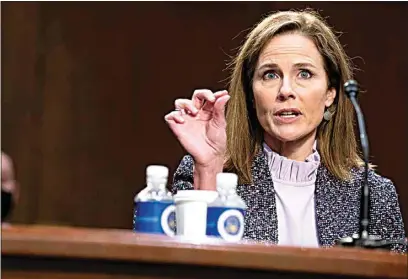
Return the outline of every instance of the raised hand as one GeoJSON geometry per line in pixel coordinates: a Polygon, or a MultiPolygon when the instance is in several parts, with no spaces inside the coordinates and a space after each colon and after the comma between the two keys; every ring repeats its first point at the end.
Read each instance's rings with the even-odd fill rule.
{"type": "Polygon", "coordinates": [[[186,151],[193,156],[195,163],[195,170],[201,173],[212,176],[222,171],[223,162],[226,150],[226,131],[225,106],[230,97],[227,91],[219,91],[214,93],[209,90],[204,89],[194,91],[192,99],[177,99],[175,102],[175,110],[164,117],[173,132],[186,151]]]}

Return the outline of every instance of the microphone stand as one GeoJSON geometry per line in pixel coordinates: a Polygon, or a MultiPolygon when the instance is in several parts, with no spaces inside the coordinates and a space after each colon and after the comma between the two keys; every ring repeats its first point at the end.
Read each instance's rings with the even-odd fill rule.
{"type": "Polygon", "coordinates": [[[357,247],[371,249],[389,249],[390,245],[397,244],[407,245],[406,240],[383,240],[375,236],[369,235],[368,231],[369,221],[370,191],[368,183],[369,161],[369,146],[363,114],[357,100],[357,96],[359,92],[359,88],[358,83],[354,80],[349,80],[344,85],[345,92],[355,108],[360,134],[360,139],[362,148],[364,164],[365,164],[364,173],[364,182],[361,197],[360,227],[358,232],[351,237],[347,237],[337,240],[337,245],[347,247],[357,247]]]}

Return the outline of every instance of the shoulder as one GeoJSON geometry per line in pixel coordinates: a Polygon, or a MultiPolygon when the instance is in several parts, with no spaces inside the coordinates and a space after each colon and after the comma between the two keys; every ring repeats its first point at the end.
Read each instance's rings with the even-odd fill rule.
{"type": "MultiPolygon", "coordinates": [[[[398,196],[396,188],[392,180],[379,174],[375,170],[371,169],[368,172],[368,183],[370,195],[370,204],[371,212],[374,214],[380,213],[387,210],[391,207],[395,208],[399,208],[398,201],[398,196]]],[[[343,194],[348,196],[351,192],[354,195],[360,196],[361,190],[364,185],[365,171],[363,167],[350,169],[350,180],[340,180],[330,173],[326,167],[322,166],[319,169],[319,183],[323,185],[331,185],[334,187],[320,187],[322,191],[327,192],[331,191],[337,195],[343,194]]]]}
{"type": "MultiPolygon", "coordinates": [[[[364,167],[354,168],[350,170],[350,179],[344,181],[337,178],[332,174],[328,170],[324,165],[321,165],[319,169],[320,175],[323,178],[330,181],[339,186],[344,187],[356,188],[358,189],[362,187],[364,182],[365,175],[365,171],[364,167]]],[[[395,188],[394,184],[391,179],[388,178],[379,174],[373,169],[369,169],[368,174],[368,181],[370,189],[373,193],[380,193],[384,194],[389,193],[395,193],[395,188]]]]}
{"type": "MultiPolygon", "coordinates": [[[[370,198],[370,214],[372,218],[382,224],[382,229],[386,229],[385,224],[390,224],[392,223],[403,232],[403,224],[401,211],[397,191],[395,186],[392,180],[379,174],[375,171],[371,169],[368,174],[368,178],[370,198]]],[[[359,187],[362,187],[364,182],[364,168],[361,168],[353,172],[354,179],[359,187]]]]}
{"type": "MultiPolygon", "coordinates": [[[[371,168],[368,172],[368,181],[371,192],[373,196],[381,196],[384,198],[396,196],[396,189],[394,184],[392,180],[386,177],[381,175],[371,168]]],[[[360,168],[356,168],[351,171],[352,177],[352,183],[360,187],[363,185],[365,174],[364,168],[362,167],[360,168]]]]}
{"type": "MultiPolygon", "coordinates": [[[[385,240],[399,240],[405,238],[405,234],[404,225],[398,199],[396,188],[392,180],[379,174],[371,168],[368,173],[368,179],[370,198],[370,233],[380,237],[385,240]]],[[[335,185],[336,193],[351,191],[357,195],[359,201],[361,190],[364,184],[365,173],[364,168],[356,168],[351,170],[351,179],[347,181],[340,181],[330,174],[327,169],[322,168],[321,171],[323,177],[335,185]],[[348,190],[344,191],[346,187],[348,190]]],[[[403,252],[407,249],[401,245],[393,245],[391,249],[397,251],[403,252]]]]}

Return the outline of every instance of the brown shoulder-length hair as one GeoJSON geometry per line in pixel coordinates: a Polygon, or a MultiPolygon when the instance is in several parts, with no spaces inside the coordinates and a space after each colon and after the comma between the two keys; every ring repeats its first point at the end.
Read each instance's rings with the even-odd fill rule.
{"type": "Polygon", "coordinates": [[[297,33],[306,36],[312,40],[323,58],[325,70],[328,77],[328,88],[335,88],[337,93],[334,102],[328,110],[333,114],[330,121],[323,120],[318,128],[317,135],[318,149],[321,156],[321,161],[334,176],[342,180],[348,180],[351,168],[361,166],[362,162],[355,138],[354,127],[354,111],[351,103],[344,94],[343,85],[346,81],[352,78],[352,69],[351,62],[340,43],[336,35],[318,13],[311,10],[302,11],[283,11],[272,14],[263,19],[248,35],[238,54],[229,66],[233,69],[230,81],[229,92],[231,97],[228,103],[226,115],[227,121],[227,154],[224,169],[237,173],[241,183],[252,183],[251,168],[254,157],[262,149],[263,130],[258,120],[253,104],[252,82],[256,64],[260,53],[272,37],[285,33],[297,33]]]}

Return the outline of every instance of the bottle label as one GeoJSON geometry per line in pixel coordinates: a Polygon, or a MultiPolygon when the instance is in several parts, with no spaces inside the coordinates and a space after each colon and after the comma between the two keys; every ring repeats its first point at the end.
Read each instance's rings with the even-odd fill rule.
{"type": "Polygon", "coordinates": [[[207,230],[206,235],[220,237],[228,241],[238,241],[242,239],[244,232],[244,216],[245,212],[243,209],[237,208],[213,207],[208,207],[207,216],[207,230]]]}
{"type": "Polygon", "coordinates": [[[175,206],[173,202],[151,201],[144,202],[135,202],[133,221],[133,230],[137,232],[148,233],[165,234],[169,236],[174,236],[176,227],[175,216],[175,206]]]}

